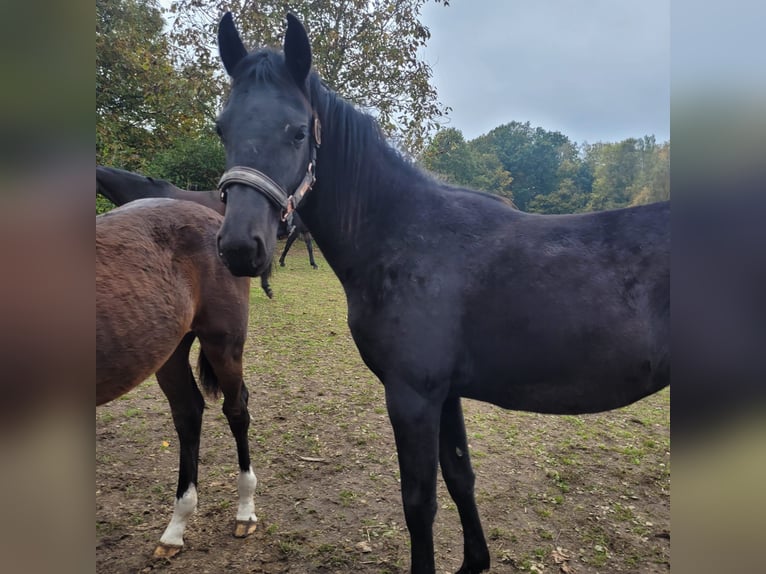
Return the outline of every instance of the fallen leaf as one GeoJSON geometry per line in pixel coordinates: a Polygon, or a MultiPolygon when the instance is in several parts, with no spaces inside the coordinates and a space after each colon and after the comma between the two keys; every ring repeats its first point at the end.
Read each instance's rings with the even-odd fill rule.
{"type": "Polygon", "coordinates": [[[356,549],[363,553],[367,553],[372,552],[372,549],[369,543],[365,541],[364,541],[357,543],[355,546],[356,549]]]}
{"type": "Polygon", "coordinates": [[[560,547],[556,547],[552,552],[551,555],[553,559],[556,564],[561,564],[565,562],[571,558],[571,557],[568,551],[560,547]]]}

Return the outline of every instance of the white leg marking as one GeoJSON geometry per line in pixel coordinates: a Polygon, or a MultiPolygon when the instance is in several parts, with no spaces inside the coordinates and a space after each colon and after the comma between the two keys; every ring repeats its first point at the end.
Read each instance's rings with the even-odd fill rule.
{"type": "Polygon", "coordinates": [[[171,520],[160,540],[161,543],[174,546],[183,546],[183,535],[188,520],[196,509],[198,497],[195,485],[191,484],[181,498],[175,501],[174,512],[171,520]]]}
{"type": "Polygon", "coordinates": [[[254,512],[254,495],[257,484],[257,479],[251,467],[246,471],[240,472],[238,479],[238,489],[239,501],[236,519],[239,521],[257,521],[257,517],[254,512]]]}

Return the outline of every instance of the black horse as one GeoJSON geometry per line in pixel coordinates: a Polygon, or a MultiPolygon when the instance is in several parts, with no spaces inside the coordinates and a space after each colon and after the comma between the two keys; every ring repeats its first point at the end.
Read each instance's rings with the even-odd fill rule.
{"type": "MultiPolygon", "coordinates": [[[[97,165],[96,172],[97,193],[102,195],[118,206],[140,199],[153,198],[166,198],[191,201],[198,203],[216,211],[222,216],[225,212],[225,205],[220,200],[220,194],[218,190],[204,191],[193,191],[180,188],[165,180],[149,177],[133,172],[116,168],[97,165]]],[[[262,289],[269,298],[273,298],[273,291],[269,282],[271,267],[260,276],[262,289]]]]}
{"type": "MultiPolygon", "coordinates": [[[[489,568],[490,559],[474,497],[474,483],[461,406],[461,396],[486,401],[508,409],[564,414],[589,413],[623,407],[670,384],[669,310],[670,208],[669,202],[588,214],[549,216],[521,213],[489,194],[450,186],[429,176],[388,145],[375,119],[355,109],[326,87],[311,69],[311,49],[305,30],[296,17],[289,15],[283,53],[265,49],[248,54],[228,12],[221,21],[218,36],[221,59],[232,80],[231,93],[217,121],[233,183],[224,187],[229,205],[219,236],[224,261],[235,274],[256,276],[262,269],[261,240],[274,234],[269,224],[259,229],[249,217],[293,190],[298,211],[346,291],[349,328],[363,360],[382,382],[399,457],[404,512],[411,539],[411,569],[417,573],[434,573],[433,535],[438,465],[459,511],[464,534],[464,560],[459,573],[479,572],[489,568]]],[[[280,213],[273,208],[270,224],[277,225],[280,213]]]]}
{"type": "Polygon", "coordinates": [[[293,211],[280,225],[278,233],[278,239],[286,238],[287,240],[283,251],[279,259],[280,266],[285,267],[285,258],[292,245],[299,236],[303,238],[307,248],[310,264],[315,269],[319,268],[314,260],[312,239],[309,231],[301,219],[297,212],[293,211]]]}

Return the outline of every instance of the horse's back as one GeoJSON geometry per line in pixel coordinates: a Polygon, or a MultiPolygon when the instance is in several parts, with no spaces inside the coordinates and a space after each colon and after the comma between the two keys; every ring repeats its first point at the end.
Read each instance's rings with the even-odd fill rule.
{"type": "MultiPolygon", "coordinates": [[[[102,403],[122,394],[158,370],[173,352],[183,337],[195,328],[201,314],[214,315],[216,288],[221,296],[220,313],[225,317],[227,308],[240,312],[247,308],[246,293],[250,282],[233,278],[219,261],[216,253],[215,238],[222,219],[218,213],[192,202],[156,198],[135,201],[96,218],[97,389],[102,403]],[[231,302],[230,295],[237,297],[231,302]]],[[[238,324],[246,323],[246,315],[238,324]]]]}

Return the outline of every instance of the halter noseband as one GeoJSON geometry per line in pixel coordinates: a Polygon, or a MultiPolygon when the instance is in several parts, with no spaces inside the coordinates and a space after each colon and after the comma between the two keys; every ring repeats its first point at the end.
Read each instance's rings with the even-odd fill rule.
{"type": "Polygon", "coordinates": [[[313,111],[310,150],[310,160],[305,174],[302,180],[296,188],[292,195],[288,195],[282,187],[261,171],[245,166],[235,166],[226,171],[219,180],[218,187],[221,201],[225,203],[227,198],[226,188],[230,185],[236,183],[247,185],[263,195],[276,206],[283,210],[283,219],[297,207],[305,194],[312,189],[315,182],[315,171],[317,150],[321,144],[321,125],[317,114],[313,111]]]}

